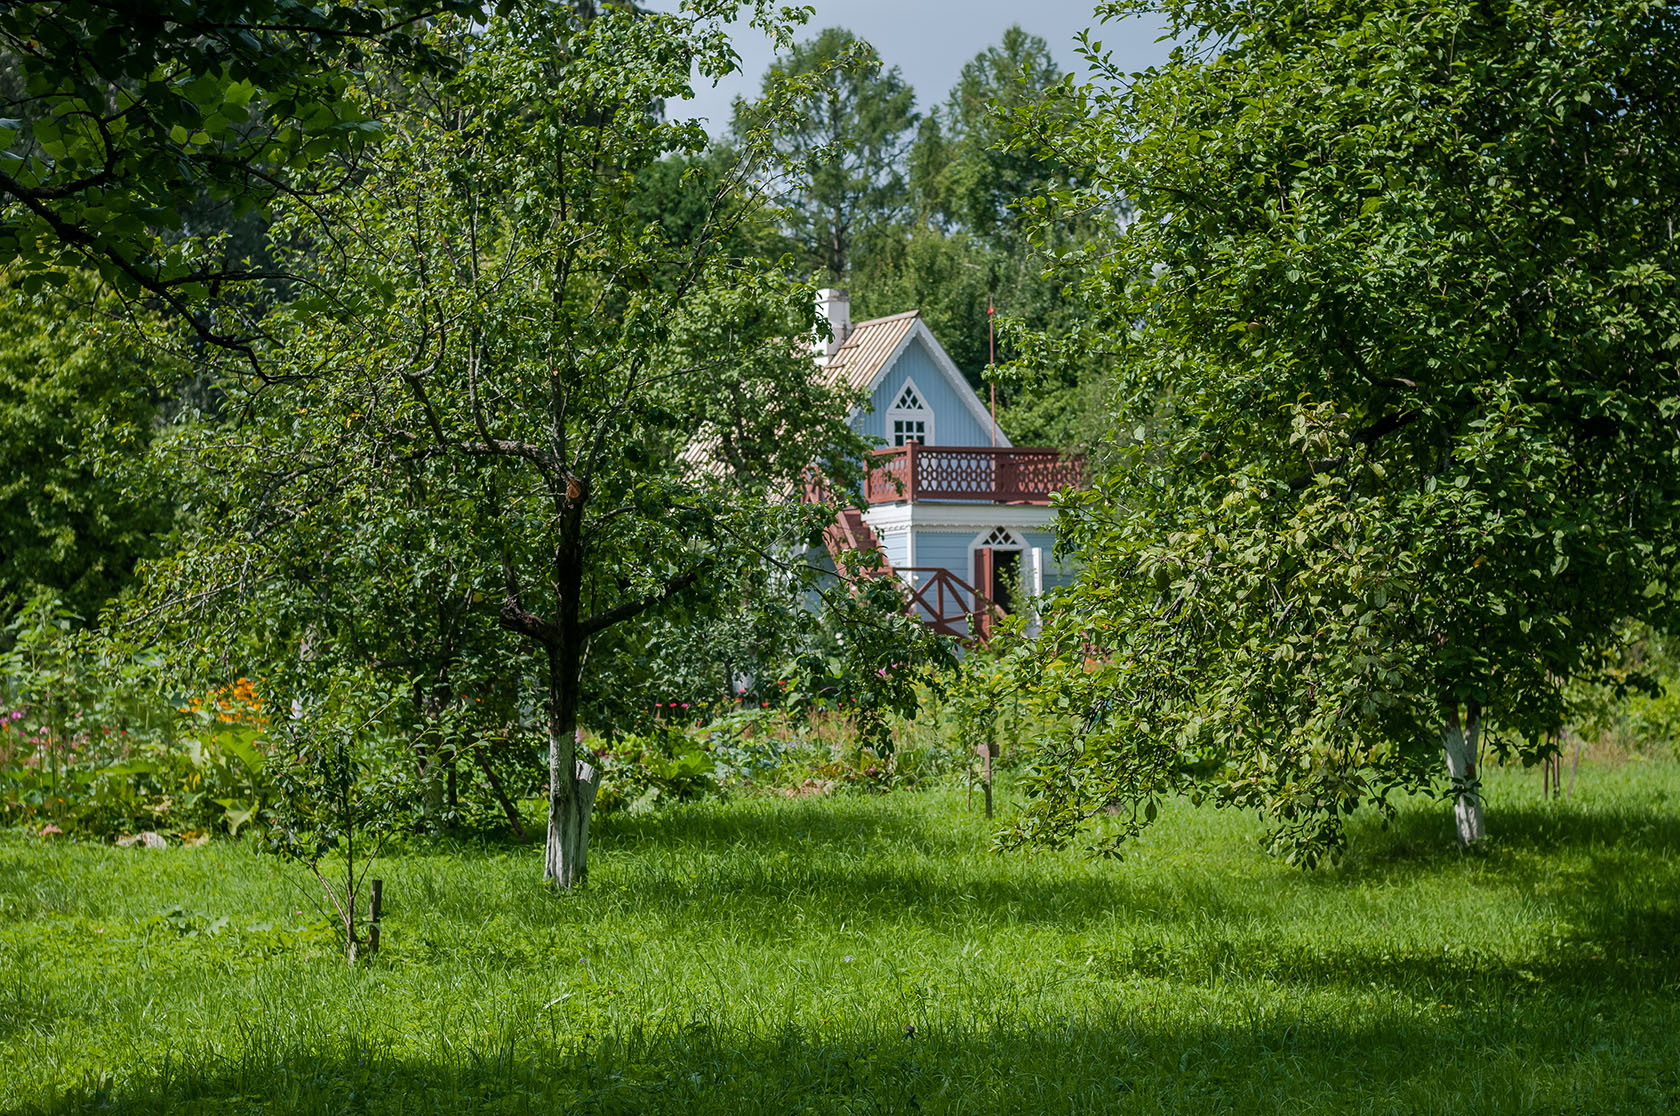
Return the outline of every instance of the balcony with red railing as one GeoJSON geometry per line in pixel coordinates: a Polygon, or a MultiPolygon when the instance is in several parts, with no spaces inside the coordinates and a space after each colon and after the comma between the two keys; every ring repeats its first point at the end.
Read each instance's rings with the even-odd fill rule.
{"type": "Polygon", "coordinates": [[[1066,455],[1055,449],[928,446],[912,443],[874,451],[865,488],[865,498],[868,505],[923,501],[966,501],[1011,504],[1048,505],[1054,491],[1082,484],[1084,460],[1080,455],[1066,455]]]}

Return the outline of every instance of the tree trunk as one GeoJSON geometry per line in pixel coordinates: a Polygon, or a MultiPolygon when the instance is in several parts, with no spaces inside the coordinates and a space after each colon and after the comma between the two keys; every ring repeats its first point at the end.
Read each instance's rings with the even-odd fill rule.
{"type": "Polygon", "coordinates": [[[450,699],[446,666],[428,689],[421,692],[422,682],[415,682],[416,695],[415,702],[421,717],[422,733],[416,749],[417,771],[423,810],[429,825],[436,825],[444,810],[446,801],[445,766],[443,762],[444,742],[441,720],[450,699]]]}
{"type": "MultiPolygon", "coordinates": [[[[525,843],[528,839],[517,806],[508,796],[500,780],[496,775],[490,757],[484,748],[474,748],[474,755],[485,776],[492,793],[502,807],[518,841],[525,843]]],[[[512,732],[510,728],[504,730],[504,734],[512,732]]]]}
{"type": "Polygon", "coordinates": [[[1455,701],[1444,704],[1446,722],[1443,737],[1443,749],[1452,788],[1457,835],[1461,845],[1468,846],[1485,838],[1485,824],[1477,759],[1481,718],[1480,706],[1473,702],[1468,704],[1466,715],[1461,721],[1459,707],[1455,701]]]}
{"type": "Polygon", "coordinates": [[[584,882],[587,875],[587,859],[590,817],[599,782],[599,774],[590,764],[575,760],[572,797],[567,801],[551,797],[544,877],[559,887],[566,888],[584,882]]]}
{"type": "Polygon", "coordinates": [[[550,793],[544,879],[563,889],[584,882],[587,874],[588,826],[600,776],[592,766],[576,759],[576,720],[581,661],[581,638],[577,638],[575,629],[563,633],[558,645],[550,650],[550,793]]]}

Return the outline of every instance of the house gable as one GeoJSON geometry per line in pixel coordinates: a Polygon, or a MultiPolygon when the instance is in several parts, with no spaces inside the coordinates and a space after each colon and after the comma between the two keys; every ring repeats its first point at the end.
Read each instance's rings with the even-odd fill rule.
{"type": "MultiPolygon", "coordinates": [[[[950,446],[990,446],[993,441],[989,412],[919,316],[872,378],[868,388],[868,407],[854,414],[852,424],[858,432],[888,446],[894,445],[892,421],[907,416],[894,414],[906,386],[914,386],[923,405],[931,414],[927,444],[950,446]]],[[[996,444],[1003,448],[1012,445],[1005,434],[999,429],[996,444]]]]}

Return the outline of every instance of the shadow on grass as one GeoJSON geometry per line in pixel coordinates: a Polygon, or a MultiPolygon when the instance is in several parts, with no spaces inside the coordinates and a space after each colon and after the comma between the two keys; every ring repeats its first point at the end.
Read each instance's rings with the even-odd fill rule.
{"type": "MultiPolygon", "coordinates": [[[[977,828],[968,842],[939,829],[912,804],[919,796],[909,791],[887,795],[842,794],[791,798],[771,793],[740,794],[678,804],[642,814],[596,812],[591,821],[591,848],[610,852],[651,845],[757,846],[794,844],[809,847],[856,842],[861,835],[872,841],[911,842],[939,852],[987,848],[987,832],[977,828]]],[[[502,818],[454,828],[440,834],[398,833],[387,839],[386,854],[418,858],[433,857],[492,858],[542,847],[546,824],[545,804],[538,802],[521,812],[527,838],[520,840],[502,818]]]]}
{"type": "Polygon", "coordinates": [[[754,936],[775,937],[815,912],[855,924],[1040,926],[1075,931],[1095,923],[1165,922],[1180,917],[1187,905],[1205,914],[1237,913],[1240,906],[1211,879],[1188,880],[1129,874],[1120,865],[1020,854],[994,855],[989,851],[990,829],[979,813],[956,822],[926,809],[915,795],[819,797],[758,803],[750,809],[702,807],[634,817],[610,817],[599,842],[604,864],[623,865],[622,857],[644,856],[640,875],[603,881],[605,887],[634,889],[645,913],[692,919],[711,909],[754,936]]]}
{"type": "Polygon", "coordinates": [[[573,1039],[552,1035],[536,1016],[508,1021],[494,1038],[460,1036],[449,1053],[426,1058],[385,1052],[375,1040],[340,1039],[321,1052],[251,1049],[234,1054],[175,1053],[51,1096],[38,1094],[11,1113],[432,1113],[725,1113],[734,1116],[777,1113],[1094,1112],[1124,1110],[1189,1112],[1418,1111],[1647,1113],[1674,1110],[1680,1099],[1673,1012],[1646,1005],[1610,1022],[1568,1011],[1514,1016],[1315,1018],[1289,1008],[1252,1012],[1239,1022],[1172,1024],[1136,1005],[1101,1018],[1048,1019],[977,1032],[886,1018],[843,1032],[816,1033],[792,1024],[744,1035],[701,1019],[680,1027],[573,1039]]]}
{"type": "Polygon", "coordinates": [[[1330,883],[1406,870],[1430,871],[1461,862],[1467,857],[1479,858],[1502,869],[1511,865],[1517,853],[1612,849],[1632,858],[1680,850],[1680,812],[1662,802],[1635,806],[1585,807],[1569,802],[1491,803],[1487,811],[1488,839],[1475,849],[1464,851],[1457,846],[1449,803],[1418,798],[1409,803],[1387,824],[1370,812],[1356,818],[1349,826],[1349,853],[1342,863],[1317,875],[1330,883]]]}
{"type": "MultiPolygon", "coordinates": [[[[1218,971],[1229,943],[1183,950],[1187,920],[1242,938],[1242,925],[1272,922],[1288,892],[1321,893],[1369,883],[1412,885],[1462,879],[1469,865],[1475,882],[1546,904],[1556,926],[1552,955],[1506,974],[1509,980],[1575,983],[1571,974],[1619,988],[1648,988],[1680,968],[1680,925],[1673,906],[1680,893],[1680,820],[1657,808],[1627,807],[1590,811],[1544,804],[1500,807],[1490,814],[1494,835],[1487,848],[1464,854],[1453,845],[1444,806],[1414,801],[1385,830],[1371,818],[1355,820],[1347,859],[1333,868],[1282,874],[1273,884],[1233,887],[1229,872],[1135,871],[1125,862],[1079,868],[1062,859],[984,853],[986,828],[920,808],[917,796],[842,797],[756,803],[706,804],[639,816],[613,815],[599,825],[597,879],[580,896],[554,896],[534,887],[513,897],[510,905],[532,926],[590,917],[608,906],[631,906],[650,923],[675,931],[726,922],[733,934],[770,940],[827,913],[857,926],[1047,926],[1075,933],[1097,924],[1124,926],[1132,937],[1174,939],[1169,961],[1139,961],[1139,970],[1201,980],[1218,971]]],[[[1397,958],[1367,951],[1295,959],[1270,952],[1254,959],[1255,973],[1281,979],[1314,968],[1347,973],[1347,980],[1421,986],[1437,980],[1460,986],[1489,970],[1481,959],[1457,960],[1453,927],[1442,926],[1439,952],[1397,958]]]]}
{"type": "Polygon", "coordinates": [[[1517,959],[1449,940],[1429,945],[1374,940],[1351,946],[1255,934],[1141,935],[1100,956],[1097,972],[1114,980],[1139,975],[1183,986],[1213,988],[1247,984],[1309,993],[1333,989],[1349,995],[1376,991],[1421,1002],[1483,1006],[1566,997],[1580,1002],[1615,997],[1680,994],[1680,928],[1670,911],[1653,909],[1633,912],[1591,912],[1605,917],[1560,937],[1535,955],[1517,959]]]}
{"type": "Polygon", "coordinates": [[[923,796],[911,791],[880,795],[847,794],[790,798],[779,796],[738,796],[723,803],[713,800],[640,815],[617,813],[599,817],[592,826],[597,844],[606,849],[656,844],[737,847],[793,846],[808,850],[857,846],[860,842],[917,848],[941,855],[986,850],[988,834],[978,823],[967,832],[954,831],[924,807],[923,796]]]}

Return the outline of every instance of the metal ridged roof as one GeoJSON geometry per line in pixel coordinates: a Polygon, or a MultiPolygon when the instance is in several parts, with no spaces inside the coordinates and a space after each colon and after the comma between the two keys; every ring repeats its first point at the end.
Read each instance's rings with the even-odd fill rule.
{"type": "Polygon", "coordinates": [[[920,311],[913,310],[894,315],[856,323],[847,338],[819,374],[828,384],[849,388],[856,391],[868,391],[879,372],[920,318],[920,311]]]}
{"type": "MultiPolygon", "coordinates": [[[[854,324],[846,339],[829,362],[816,370],[816,374],[826,385],[867,393],[888,360],[914,327],[921,315],[917,309],[854,324]]],[[[705,424],[686,444],[678,456],[692,473],[716,477],[724,475],[724,467],[718,458],[719,432],[709,424],[705,424]]]]}

